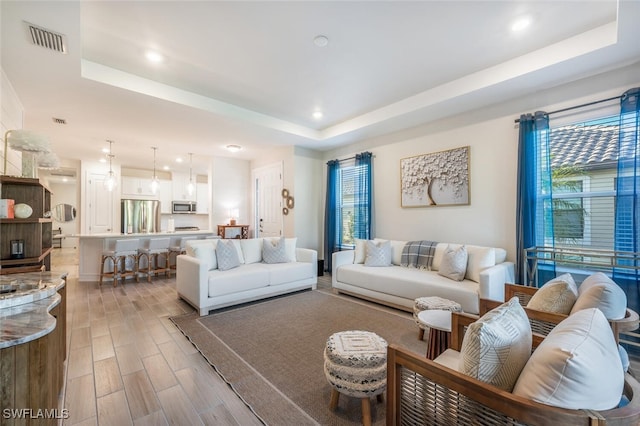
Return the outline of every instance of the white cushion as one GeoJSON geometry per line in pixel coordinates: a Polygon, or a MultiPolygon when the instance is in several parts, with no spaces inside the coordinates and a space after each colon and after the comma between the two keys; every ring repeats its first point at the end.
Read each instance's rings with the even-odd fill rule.
{"type": "Polygon", "coordinates": [[[458,247],[461,245],[450,245],[446,243],[438,243],[435,248],[433,257],[432,266],[432,271],[438,271],[443,257],[446,250],[450,247],[458,247]]]}
{"type": "MultiPolygon", "coordinates": [[[[241,239],[230,239],[226,241],[231,241],[231,242],[236,249],[237,254],[240,264],[244,264],[245,262],[243,252],[242,253],[241,239]]],[[[217,240],[220,241],[222,240],[217,240]]]]}
{"type": "Polygon", "coordinates": [[[461,246],[455,249],[448,247],[443,256],[438,270],[438,274],[456,281],[462,281],[465,277],[467,266],[468,255],[465,246],[461,246]]]}
{"type": "Polygon", "coordinates": [[[208,281],[209,297],[213,297],[225,295],[268,286],[269,274],[267,270],[267,266],[261,263],[255,263],[253,264],[243,265],[239,267],[224,271],[216,270],[208,272],[208,281]]]}
{"type": "Polygon", "coordinates": [[[251,239],[241,239],[240,242],[245,264],[257,263],[262,261],[262,238],[253,238],[251,239]]]}
{"type": "Polygon", "coordinates": [[[365,266],[372,267],[385,267],[391,265],[391,246],[389,241],[366,241],[366,249],[365,266]]]}
{"type": "MultiPolygon", "coordinates": [[[[296,254],[297,238],[295,237],[290,238],[288,236],[285,240],[285,247],[289,262],[296,262],[297,260],[296,254]]],[[[265,240],[276,241],[282,237],[271,237],[269,238],[265,238],[265,240]]]]}
{"type": "Polygon", "coordinates": [[[402,252],[404,247],[409,241],[389,240],[379,238],[375,238],[374,241],[379,242],[389,241],[391,248],[391,263],[395,265],[400,265],[401,263],[402,252]]]}
{"type": "Polygon", "coordinates": [[[216,247],[216,253],[218,265],[218,269],[221,271],[225,271],[231,269],[239,267],[240,263],[237,250],[233,240],[220,240],[216,247]]]}
{"type": "Polygon", "coordinates": [[[479,284],[468,280],[454,283],[449,279],[439,275],[435,272],[393,265],[385,268],[373,268],[367,267],[362,264],[347,264],[339,267],[336,272],[338,282],[361,288],[363,293],[372,292],[371,297],[380,297],[379,294],[390,294],[407,301],[406,307],[411,308],[416,298],[425,296],[426,294],[452,300],[460,303],[464,312],[476,314],[479,312],[479,300],[478,296],[479,284]]]}
{"type": "Polygon", "coordinates": [[[286,263],[270,264],[267,268],[269,279],[269,285],[272,286],[289,283],[306,279],[313,278],[314,270],[317,266],[307,262],[290,262],[286,263]]]}
{"type": "Polygon", "coordinates": [[[196,239],[194,240],[190,240],[186,241],[185,245],[185,249],[186,253],[190,256],[195,257],[194,248],[199,245],[205,244],[205,245],[209,244],[213,244],[213,245],[215,249],[215,246],[219,240],[217,239],[196,239]]]}
{"type": "Polygon", "coordinates": [[[366,254],[366,241],[368,240],[360,239],[355,239],[355,248],[354,259],[353,263],[358,264],[360,264],[364,263],[366,254]]]}
{"type": "Polygon", "coordinates": [[[461,351],[459,371],[472,377],[510,392],[515,384],[531,353],[532,341],[532,334],[528,318],[516,296],[512,299],[487,313],[469,326],[464,336],[461,351]]]}
{"type": "Polygon", "coordinates": [[[600,309],[608,320],[613,320],[625,318],[627,302],[626,294],[618,285],[602,272],[598,272],[586,278],[578,288],[578,297],[571,311],[572,314],[580,310],[594,307],[600,309]]]}
{"type": "Polygon", "coordinates": [[[607,410],[615,407],[620,400],[624,384],[624,375],[619,353],[612,331],[606,319],[599,309],[589,308],[572,314],[553,329],[534,352],[522,372],[512,392],[516,395],[548,405],[569,409],[607,410]]]}
{"type": "Polygon", "coordinates": [[[460,358],[460,352],[456,351],[452,349],[447,349],[435,359],[434,358],[434,362],[459,372],[460,358]]]}
{"type": "Polygon", "coordinates": [[[495,266],[495,249],[490,247],[466,246],[468,257],[467,266],[465,276],[466,278],[476,282],[480,282],[480,272],[485,269],[490,267],[495,266]]]}
{"type": "Polygon", "coordinates": [[[577,298],[578,292],[577,287],[571,274],[565,273],[545,283],[541,288],[537,290],[528,303],[527,307],[535,310],[568,315],[571,311],[577,298]]]}
{"type": "Polygon", "coordinates": [[[264,262],[268,264],[285,263],[290,262],[286,251],[285,238],[281,238],[279,239],[267,239],[263,241],[263,258],[264,262]]]}
{"type": "Polygon", "coordinates": [[[192,248],[193,256],[199,260],[207,266],[207,270],[212,270],[217,269],[217,260],[215,248],[215,245],[211,243],[207,244],[200,244],[196,245],[192,248]]]}
{"type": "Polygon", "coordinates": [[[506,261],[507,253],[508,252],[504,249],[500,248],[495,248],[495,263],[496,265],[502,263],[506,261]]]}

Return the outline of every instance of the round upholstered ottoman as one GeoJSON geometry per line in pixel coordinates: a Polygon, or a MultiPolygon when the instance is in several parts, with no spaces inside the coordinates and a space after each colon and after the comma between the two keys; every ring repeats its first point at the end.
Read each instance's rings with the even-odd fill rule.
{"type": "Polygon", "coordinates": [[[421,312],[425,310],[444,310],[452,312],[462,312],[462,308],[460,304],[454,301],[436,296],[430,297],[421,297],[414,300],[413,316],[419,328],[419,340],[423,340],[425,331],[429,328],[427,324],[419,320],[418,315],[421,312]]]}
{"type": "Polygon", "coordinates": [[[387,342],[382,338],[374,333],[365,331],[345,331],[332,334],[328,339],[324,353],[324,370],[326,378],[333,388],[331,394],[330,409],[334,410],[337,407],[340,393],[362,399],[362,420],[364,425],[371,425],[370,397],[376,396],[379,402],[382,402],[382,395],[386,387],[386,372],[387,342]]]}

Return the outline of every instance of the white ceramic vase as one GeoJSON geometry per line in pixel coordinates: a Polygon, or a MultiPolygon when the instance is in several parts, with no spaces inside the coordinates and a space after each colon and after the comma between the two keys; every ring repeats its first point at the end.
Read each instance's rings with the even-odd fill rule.
{"type": "Polygon", "coordinates": [[[21,204],[16,204],[14,207],[14,216],[17,218],[28,218],[32,215],[33,211],[33,210],[28,204],[20,203],[21,204]]]}

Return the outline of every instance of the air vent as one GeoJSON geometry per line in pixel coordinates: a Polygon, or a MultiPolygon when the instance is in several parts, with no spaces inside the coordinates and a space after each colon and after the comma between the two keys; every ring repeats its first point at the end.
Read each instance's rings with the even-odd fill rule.
{"type": "Polygon", "coordinates": [[[52,119],[54,123],[59,124],[65,125],[66,123],[66,119],[53,117],[52,119]]]}
{"type": "Polygon", "coordinates": [[[66,36],[38,26],[25,22],[24,23],[27,29],[30,41],[36,45],[65,54],[67,53],[66,36]]]}
{"type": "Polygon", "coordinates": [[[52,170],[49,174],[53,176],[67,177],[71,177],[75,178],[76,174],[75,170],[71,169],[70,169],[60,168],[62,169],[52,170]]]}

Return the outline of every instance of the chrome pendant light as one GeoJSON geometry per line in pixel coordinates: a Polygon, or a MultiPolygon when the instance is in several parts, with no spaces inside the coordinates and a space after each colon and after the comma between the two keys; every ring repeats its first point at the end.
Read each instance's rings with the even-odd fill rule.
{"type": "Polygon", "coordinates": [[[189,195],[189,196],[193,195],[195,187],[193,182],[192,175],[192,153],[189,153],[190,163],[189,178],[189,182],[187,186],[187,191],[189,195]]]}
{"type": "Polygon", "coordinates": [[[157,191],[159,186],[159,181],[156,172],[156,155],[157,147],[150,147],[152,148],[154,153],[153,164],[153,175],[151,183],[151,190],[154,195],[157,191]]]}
{"type": "Polygon", "coordinates": [[[107,140],[109,144],[109,154],[107,154],[109,161],[109,171],[104,181],[104,185],[107,190],[111,192],[117,187],[117,179],[115,174],[112,169],[112,160],[114,156],[112,153],[112,147],[113,141],[107,140]]]}

